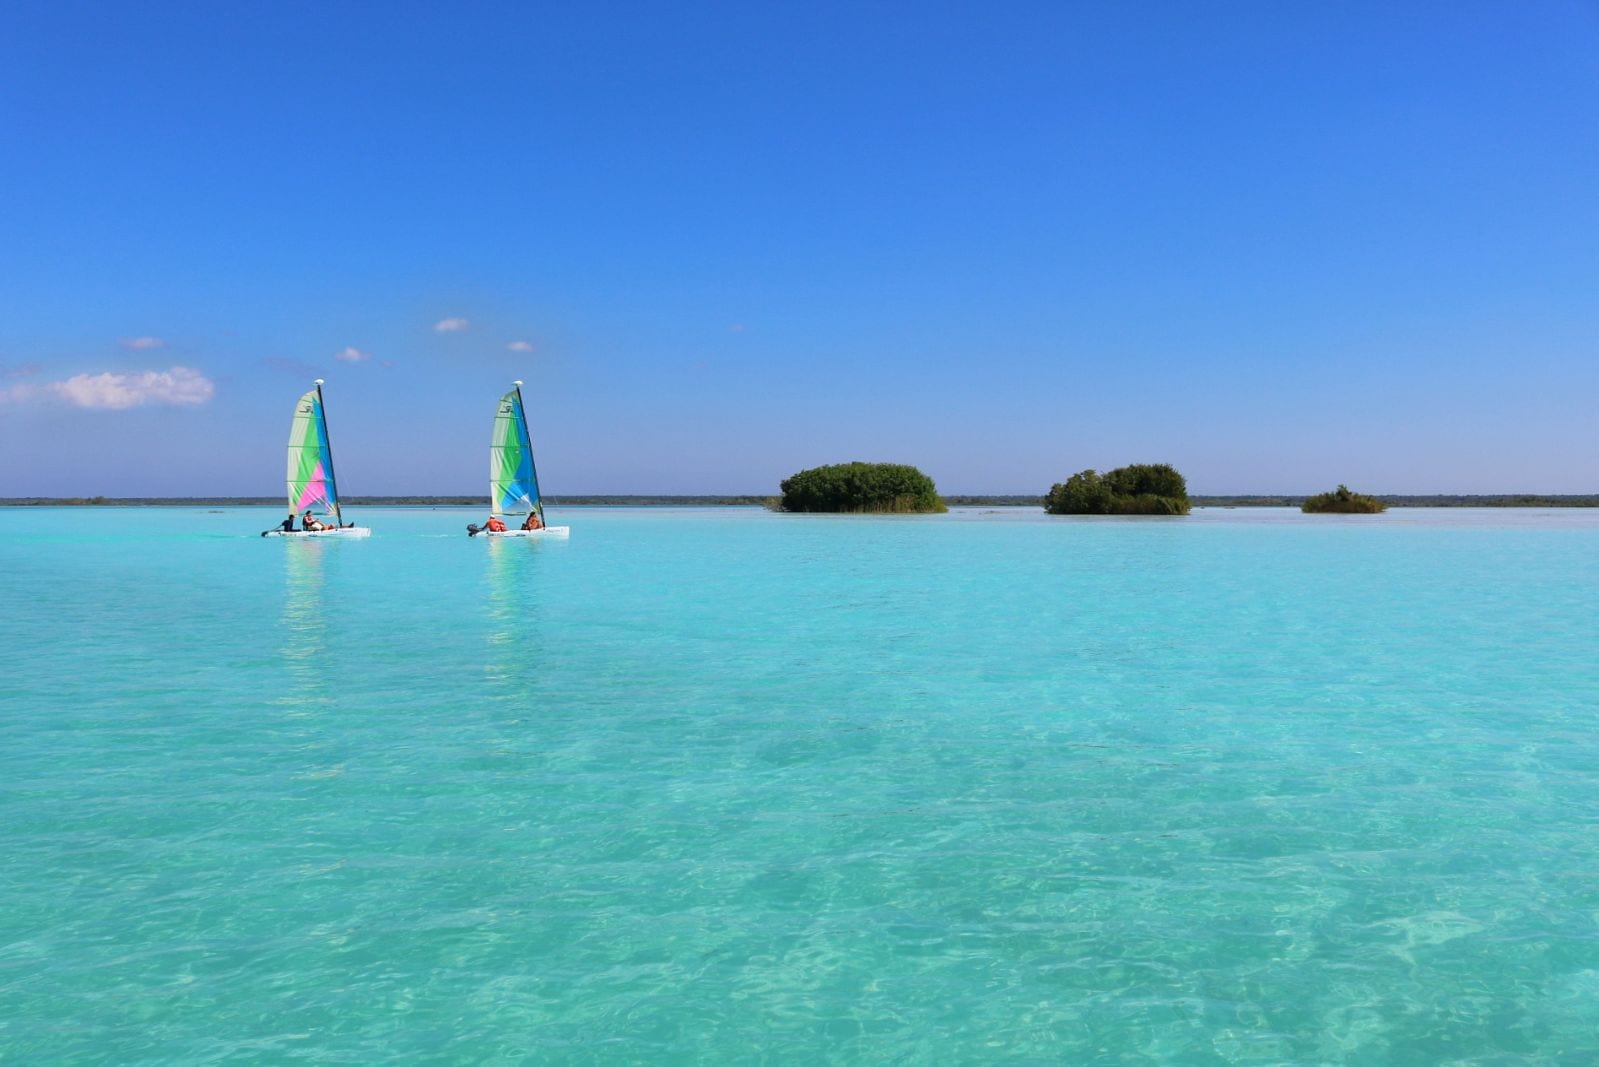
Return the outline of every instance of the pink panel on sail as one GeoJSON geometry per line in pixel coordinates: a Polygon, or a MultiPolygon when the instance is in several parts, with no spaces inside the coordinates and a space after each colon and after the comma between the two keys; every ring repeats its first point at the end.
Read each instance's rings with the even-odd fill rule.
{"type": "Polygon", "coordinates": [[[322,463],[319,461],[310,476],[295,505],[297,511],[306,508],[314,503],[326,501],[326,477],[322,463]]]}

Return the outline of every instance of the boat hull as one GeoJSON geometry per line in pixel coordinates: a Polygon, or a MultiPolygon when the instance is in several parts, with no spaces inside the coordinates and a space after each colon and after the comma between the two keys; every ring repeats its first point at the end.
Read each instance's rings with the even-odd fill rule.
{"type": "Polygon", "coordinates": [[[470,536],[497,538],[558,539],[568,539],[570,532],[570,528],[566,526],[553,526],[534,530],[509,530],[501,532],[480,530],[470,536]]]}
{"type": "Polygon", "coordinates": [[[295,531],[271,530],[263,532],[262,536],[269,537],[308,538],[365,538],[371,535],[371,528],[355,526],[319,531],[295,531]]]}

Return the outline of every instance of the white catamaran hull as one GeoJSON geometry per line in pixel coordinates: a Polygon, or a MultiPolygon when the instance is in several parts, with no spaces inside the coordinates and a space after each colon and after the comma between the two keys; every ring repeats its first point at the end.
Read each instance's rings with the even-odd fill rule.
{"type": "Polygon", "coordinates": [[[479,530],[472,536],[479,536],[499,538],[561,539],[569,538],[570,528],[566,526],[554,526],[533,530],[509,530],[502,532],[479,530]]]}
{"type": "Polygon", "coordinates": [[[307,538],[365,538],[371,536],[371,529],[363,527],[343,527],[343,528],[315,531],[294,531],[272,530],[263,532],[263,536],[276,537],[307,538]]]}

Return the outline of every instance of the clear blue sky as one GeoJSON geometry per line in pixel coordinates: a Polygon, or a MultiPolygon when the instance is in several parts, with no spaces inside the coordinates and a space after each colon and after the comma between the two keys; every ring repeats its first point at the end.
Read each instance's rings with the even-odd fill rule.
{"type": "Polygon", "coordinates": [[[0,11],[0,495],[279,493],[291,403],[322,375],[344,493],[483,492],[493,404],[512,378],[524,378],[547,492],[765,492],[802,466],[861,458],[920,464],[946,492],[1037,491],[1081,468],[1172,461],[1199,492],[1316,491],[1340,481],[1377,492],[1599,491],[1599,8],[1590,3],[431,4],[91,4],[24,0],[0,11]]]}

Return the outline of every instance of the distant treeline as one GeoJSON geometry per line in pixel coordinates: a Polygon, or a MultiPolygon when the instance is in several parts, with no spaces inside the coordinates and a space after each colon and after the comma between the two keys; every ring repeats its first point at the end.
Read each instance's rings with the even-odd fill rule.
{"type": "MultiPolygon", "coordinates": [[[[1379,501],[1391,507],[1599,507],[1599,494],[1546,495],[1530,494],[1454,495],[1399,495],[1371,494],[1379,501]]],[[[1194,506],[1213,507],[1257,507],[1268,506],[1301,507],[1309,497],[1305,495],[1216,496],[1191,496],[1194,506]]]]}
{"type": "MultiPolygon", "coordinates": [[[[112,498],[97,496],[88,498],[0,498],[0,506],[140,506],[275,507],[288,511],[282,497],[144,497],[112,498]]],[[[544,496],[546,506],[758,506],[766,504],[770,498],[764,495],[601,495],[579,496],[544,496]]],[[[457,496],[372,496],[346,497],[340,501],[342,508],[406,506],[429,507],[489,507],[482,495],[457,496]]]]}
{"type": "MultiPolygon", "coordinates": [[[[1390,507],[1563,507],[1574,508],[1599,507],[1599,494],[1542,495],[1536,494],[1453,495],[1388,495],[1376,494],[1376,498],[1390,507]]],[[[1194,507],[1302,507],[1308,495],[1189,495],[1194,507]]],[[[1044,506],[1044,497],[1040,495],[1012,494],[1008,495],[947,495],[943,498],[950,507],[1044,506]]]]}
{"type": "Polygon", "coordinates": [[[946,495],[942,498],[949,507],[975,507],[1018,506],[1043,507],[1043,497],[1039,495],[1016,494],[987,496],[981,495],[946,495]]]}
{"type": "MultiPolygon", "coordinates": [[[[1532,494],[1462,495],[1376,495],[1377,499],[1392,507],[1599,507],[1599,494],[1544,495],[1532,494]]],[[[113,498],[100,496],[61,498],[0,498],[0,506],[53,506],[286,507],[281,497],[147,497],[113,498]]],[[[548,506],[762,506],[773,499],[764,495],[661,495],[602,495],[545,497],[548,506]]],[[[488,507],[482,496],[438,496],[348,497],[340,503],[347,507],[417,506],[421,507],[488,507]]],[[[1195,507],[1300,507],[1309,495],[1194,495],[1189,498],[1195,507]]],[[[1004,494],[1000,495],[947,495],[942,498],[950,507],[1043,507],[1042,495],[1004,494]]]]}

